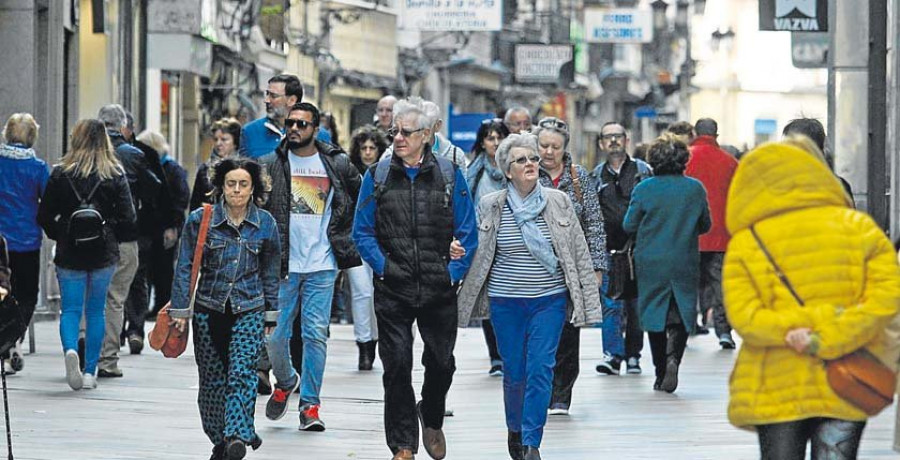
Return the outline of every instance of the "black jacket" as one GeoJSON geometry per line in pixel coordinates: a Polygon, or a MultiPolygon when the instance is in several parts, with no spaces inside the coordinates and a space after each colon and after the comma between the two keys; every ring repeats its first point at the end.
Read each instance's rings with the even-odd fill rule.
{"type": "Polygon", "coordinates": [[[633,189],[645,177],[634,160],[626,156],[618,174],[610,170],[605,161],[595,169],[594,174],[598,187],[600,206],[604,220],[606,235],[607,250],[622,249],[630,237],[621,226],[629,206],[633,189]]]}
{"type": "MultiPolygon", "coordinates": [[[[118,263],[118,243],[132,240],[123,240],[121,235],[136,235],[138,231],[135,214],[128,183],[125,175],[120,175],[103,181],[92,198],[92,202],[102,215],[105,221],[103,242],[95,247],[79,247],[72,244],[66,234],[69,216],[80,205],[69,181],[65,176],[61,167],[57,166],[53,170],[40,203],[36,220],[49,238],[57,242],[54,263],[60,267],[75,270],[92,270],[106,267],[118,263]]],[[[72,181],[82,198],[86,198],[99,179],[95,174],[87,178],[72,177],[72,181]]]]}
{"type": "Polygon", "coordinates": [[[164,178],[161,173],[161,167],[158,167],[158,155],[153,151],[156,161],[154,162],[137,147],[127,142],[121,133],[111,130],[106,130],[115,149],[115,153],[125,170],[134,208],[137,214],[138,223],[137,230],[133,235],[129,234],[121,235],[120,242],[134,241],[139,236],[150,238],[156,236],[165,228],[160,221],[160,208],[163,204],[168,202],[164,178]],[[151,163],[156,163],[156,168],[151,163]]]}
{"type": "MultiPolygon", "coordinates": [[[[348,156],[339,147],[319,141],[314,142],[321,157],[329,178],[334,193],[331,203],[331,216],[327,231],[329,242],[339,269],[346,269],[361,265],[361,260],[351,236],[356,203],[361,183],[361,178],[358,171],[351,163],[348,156]]],[[[289,274],[290,242],[291,174],[286,142],[282,141],[274,153],[261,157],[259,161],[265,167],[272,180],[272,188],[267,201],[263,207],[275,217],[281,237],[282,244],[281,261],[281,276],[285,278],[289,274]]]]}

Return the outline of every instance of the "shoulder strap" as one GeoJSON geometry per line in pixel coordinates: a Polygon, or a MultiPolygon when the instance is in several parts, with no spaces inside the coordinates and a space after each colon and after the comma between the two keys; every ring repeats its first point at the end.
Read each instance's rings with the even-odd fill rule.
{"type": "Polygon", "coordinates": [[[750,229],[751,233],[762,251],[776,272],[776,275],[782,283],[789,291],[801,307],[805,305],[804,301],[800,298],[787,277],[775,260],[762,241],[755,229],[755,226],[751,226],[750,229]]]}
{"type": "Polygon", "coordinates": [[[376,188],[382,185],[386,182],[389,172],[390,172],[391,160],[390,158],[386,158],[379,161],[376,166],[375,171],[374,179],[376,188]]]}
{"type": "Polygon", "coordinates": [[[575,196],[578,202],[583,203],[583,198],[581,186],[580,181],[577,170],[573,162],[570,165],[570,174],[572,178],[573,185],[575,196]]]}
{"type": "Polygon", "coordinates": [[[452,199],[455,182],[455,164],[451,161],[443,157],[435,156],[437,162],[444,180],[445,185],[444,208],[449,208],[452,202],[452,199]]]}
{"type": "Polygon", "coordinates": [[[213,209],[212,205],[205,203],[203,205],[203,214],[198,234],[197,242],[195,247],[192,266],[191,275],[190,293],[189,297],[192,297],[197,285],[197,281],[199,276],[200,266],[202,261],[203,249],[207,236],[213,209]]]}
{"type": "Polygon", "coordinates": [[[95,193],[98,189],[102,182],[102,178],[101,180],[99,177],[97,182],[91,190],[89,194],[85,200],[86,203],[90,203],[95,193]]]}
{"type": "Polygon", "coordinates": [[[83,203],[84,201],[77,189],[77,188],[71,178],[68,174],[63,173],[69,183],[71,188],[74,193],[76,198],[79,202],[79,203],[83,203]]]}

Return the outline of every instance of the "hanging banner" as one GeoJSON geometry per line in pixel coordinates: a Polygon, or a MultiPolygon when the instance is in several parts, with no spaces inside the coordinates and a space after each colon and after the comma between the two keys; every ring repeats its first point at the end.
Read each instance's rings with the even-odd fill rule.
{"type": "Polygon", "coordinates": [[[828,0],[759,0],[759,30],[770,31],[817,32],[828,32],[828,0]]]}
{"type": "Polygon", "coordinates": [[[500,31],[502,27],[502,0],[401,0],[400,28],[423,31],[500,31]]]}
{"type": "Polygon", "coordinates": [[[650,43],[653,38],[653,32],[652,11],[633,8],[591,8],[585,10],[585,41],[593,43],[650,43]]]}

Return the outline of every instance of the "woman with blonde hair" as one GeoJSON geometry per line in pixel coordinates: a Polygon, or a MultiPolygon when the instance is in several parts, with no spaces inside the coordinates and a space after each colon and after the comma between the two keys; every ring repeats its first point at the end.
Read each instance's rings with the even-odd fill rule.
{"type": "Polygon", "coordinates": [[[96,388],[96,371],[104,335],[105,322],[104,317],[106,292],[119,259],[117,234],[136,231],[136,217],[125,173],[115,154],[103,123],[97,120],[80,120],[73,129],[70,150],[53,169],[38,211],[37,220],[49,238],[56,241],[55,262],[61,295],[60,335],[65,355],[66,378],[72,390],[96,388]],[[80,373],[78,355],[76,351],[82,312],[86,315],[86,330],[84,375],[80,373]]]}
{"type": "MultiPolygon", "coordinates": [[[[13,218],[0,219],[0,233],[7,238],[9,257],[9,267],[12,273],[10,281],[17,300],[25,311],[33,311],[38,299],[40,264],[40,252],[43,235],[36,219],[40,199],[49,178],[49,169],[46,163],[38,157],[33,147],[38,138],[39,126],[32,115],[27,113],[16,113],[9,117],[3,130],[4,144],[0,145],[0,216],[17,216],[13,218]]],[[[8,375],[20,370],[25,365],[17,345],[4,357],[3,364],[8,375]]]]}
{"type": "Polygon", "coordinates": [[[896,316],[900,302],[900,273],[894,249],[882,230],[868,215],[853,209],[851,200],[827,165],[821,151],[806,137],[794,137],[785,142],[764,144],[742,158],[729,190],[726,224],[732,236],[726,255],[723,273],[724,302],[729,320],[743,340],[730,382],[729,420],[735,426],[757,431],[762,459],[797,460],[806,458],[806,445],[811,444],[812,458],[855,459],[867,417],[864,411],[838,396],[828,383],[825,363],[864,349],[876,356],[886,356],[885,328],[896,316]]]}

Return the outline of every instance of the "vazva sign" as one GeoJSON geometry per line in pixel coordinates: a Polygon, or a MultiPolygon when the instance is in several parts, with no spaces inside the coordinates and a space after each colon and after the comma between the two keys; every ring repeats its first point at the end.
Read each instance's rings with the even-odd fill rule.
{"type": "Polygon", "coordinates": [[[766,31],[822,32],[828,31],[828,0],[759,0],[759,29],[766,31]]]}

